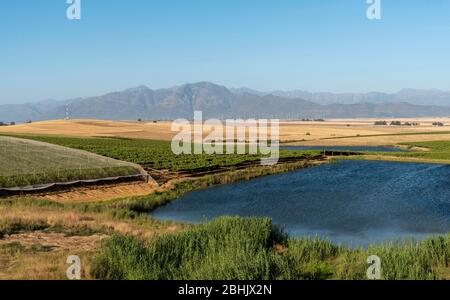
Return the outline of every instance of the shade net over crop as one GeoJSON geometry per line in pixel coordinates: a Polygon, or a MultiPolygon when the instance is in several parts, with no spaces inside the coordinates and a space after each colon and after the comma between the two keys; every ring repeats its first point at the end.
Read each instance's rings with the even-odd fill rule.
{"type": "Polygon", "coordinates": [[[113,180],[123,178],[142,177],[146,177],[146,172],[138,165],[108,158],[87,152],[46,143],[17,138],[0,136],[0,190],[36,190],[45,188],[55,185],[63,185],[74,184],[80,182],[93,182],[101,180],[113,180]]]}

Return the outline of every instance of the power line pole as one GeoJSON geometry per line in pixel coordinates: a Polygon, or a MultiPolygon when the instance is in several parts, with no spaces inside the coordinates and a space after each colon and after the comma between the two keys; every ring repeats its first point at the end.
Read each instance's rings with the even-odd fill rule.
{"type": "Polygon", "coordinates": [[[66,119],[65,117],[66,120],[70,120],[70,116],[69,103],[67,103],[66,106],[66,119]]]}

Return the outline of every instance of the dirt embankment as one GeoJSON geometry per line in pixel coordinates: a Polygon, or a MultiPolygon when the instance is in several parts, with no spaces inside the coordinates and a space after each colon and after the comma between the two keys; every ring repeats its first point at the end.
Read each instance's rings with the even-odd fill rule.
{"type": "Polygon", "coordinates": [[[129,197],[142,196],[148,195],[156,191],[160,187],[156,184],[151,182],[150,183],[142,182],[135,182],[131,183],[127,183],[98,186],[89,186],[76,188],[48,193],[44,193],[34,196],[38,199],[45,199],[58,202],[74,202],[78,203],[83,202],[98,202],[129,197]]]}

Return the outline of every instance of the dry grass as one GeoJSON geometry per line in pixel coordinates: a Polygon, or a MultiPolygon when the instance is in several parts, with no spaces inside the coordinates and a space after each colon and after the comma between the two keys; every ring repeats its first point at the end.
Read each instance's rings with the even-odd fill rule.
{"type": "Polygon", "coordinates": [[[4,222],[19,220],[25,223],[45,223],[51,228],[62,228],[67,230],[83,228],[89,228],[96,232],[115,232],[150,238],[157,234],[168,232],[176,231],[179,227],[175,225],[169,225],[149,219],[145,221],[141,220],[116,219],[107,213],[103,213],[83,212],[74,210],[58,209],[47,207],[30,207],[19,205],[10,206],[0,206],[0,219],[4,222]]]}
{"type": "Polygon", "coordinates": [[[93,279],[91,275],[91,263],[95,255],[95,251],[77,251],[69,250],[54,252],[37,252],[27,249],[17,252],[11,252],[6,248],[0,251],[0,280],[67,280],[66,271],[69,266],[66,262],[67,258],[71,255],[76,255],[80,257],[81,262],[82,280],[88,280],[93,279]]]}
{"type": "Polygon", "coordinates": [[[106,212],[85,212],[79,210],[49,205],[43,206],[38,205],[41,200],[17,199],[11,204],[1,203],[9,199],[2,199],[0,203],[0,219],[3,226],[10,224],[18,224],[25,229],[19,232],[15,232],[0,239],[0,279],[25,279],[29,280],[40,279],[50,280],[59,279],[66,279],[66,271],[68,267],[66,260],[69,255],[79,255],[82,261],[83,273],[83,279],[91,279],[90,272],[91,259],[97,252],[103,239],[115,233],[119,233],[136,236],[146,239],[151,239],[160,234],[177,232],[183,229],[183,226],[170,223],[163,223],[149,218],[127,219],[118,219],[106,212]],[[26,226],[28,224],[44,224],[47,229],[32,231],[26,226]]]}
{"type": "Polygon", "coordinates": [[[95,234],[88,236],[67,236],[63,233],[45,232],[23,232],[25,233],[16,234],[8,236],[0,241],[0,246],[20,243],[23,247],[30,248],[36,245],[46,246],[49,252],[71,251],[74,253],[89,251],[93,251],[99,249],[102,240],[109,236],[104,234],[95,234]]]}

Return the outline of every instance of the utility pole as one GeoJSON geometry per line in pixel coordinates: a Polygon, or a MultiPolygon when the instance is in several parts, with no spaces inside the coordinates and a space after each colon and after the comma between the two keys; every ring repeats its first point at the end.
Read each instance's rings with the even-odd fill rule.
{"type": "Polygon", "coordinates": [[[70,120],[70,114],[69,107],[69,103],[66,103],[66,118],[64,119],[69,120],[70,120]]]}

